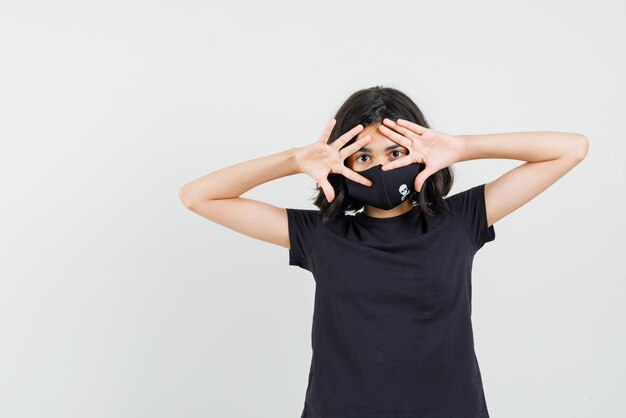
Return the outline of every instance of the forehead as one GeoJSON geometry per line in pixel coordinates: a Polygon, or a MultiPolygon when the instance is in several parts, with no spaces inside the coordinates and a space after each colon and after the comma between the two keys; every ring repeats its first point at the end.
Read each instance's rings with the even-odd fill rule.
{"type": "Polygon", "coordinates": [[[370,125],[369,125],[360,132],[356,137],[357,140],[367,135],[371,135],[371,140],[364,147],[369,148],[375,151],[379,149],[382,151],[385,147],[392,145],[400,145],[389,138],[379,130],[380,123],[375,123],[370,125]]]}
{"type": "Polygon", "coordinates": [[[368,134],[372,136],[372,137],[377,134],[383,136],[379,129],[377,129],[381,126],[381,122],[376,122],[371,124],[366,127],[358,134],[357,138],[360,138],[368,134]]]}

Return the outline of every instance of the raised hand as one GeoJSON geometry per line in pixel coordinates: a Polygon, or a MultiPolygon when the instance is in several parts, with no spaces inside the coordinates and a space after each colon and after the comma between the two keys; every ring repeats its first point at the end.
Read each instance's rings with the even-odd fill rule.
{"type": "Polygon", "coordinates": [[[462,138],[436,131],[402,119],[398,119],[397,123],[389,119],[385,118],[379,128],[384,135],[393,141],[409,149],[408,155],[381,166],[384,171],[404,166],[413,163],[422,163],[426,166],[417,176],[414,183],[415,190],[420,191],[424,183],[428,177],[441,169],[448,167],[461,160],[466,144],[462,138]]]}
{"type": "Polygon", "coordinates": [[[373,182],[347,167],[343,163],[346,158],[360,149],[371,140],[371,136],[367,135],[359,139],[349,146],[341,149],[344,145],[365,128],[360,124],[350,130],[342,135],[330,144],[327,143],[331,132],[337,121],[333,118],[327,125],[319,139],[312,144],[297,149],[294,156],[299,172],[308,174],[320,185],[329,203],[335,199],[334,189],[328,180],[329,173],[337,173],[366,186],[371,186],[373,182]]]}

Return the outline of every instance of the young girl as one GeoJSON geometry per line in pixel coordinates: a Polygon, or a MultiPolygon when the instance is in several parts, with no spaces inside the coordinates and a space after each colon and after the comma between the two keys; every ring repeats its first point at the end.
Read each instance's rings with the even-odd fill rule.
{"type": "Polygon", "coordinates": [[[208,219],[243,234],[289,249],[289,264],[311,271],[316,282],[312,337],[312,358],[302,418],[388,418],[392,417],[489,418],[478,362],[475,354],[471,318],[472,262],[476,253],[485,243],[495,240],[494,224],[547,189],[585,157],[589,143],[583,134],[556,132],[528,132],[482,135],[450,135],[432,130],[416,104],[400,90],[378,86],[361,90],[350,96],[314,143],[230,166],[203,176],[180,188],[180,197],[187,208],[208,219]],[[316,181],[318,194],[314,203],[320,210],[282,208],[238,196],[262,183],[297,173],[305,173],[316,181]],[[452,164],[480,158],[505,158],[526,161],[498,178],[446,197],[453,184],[452,164]]]}

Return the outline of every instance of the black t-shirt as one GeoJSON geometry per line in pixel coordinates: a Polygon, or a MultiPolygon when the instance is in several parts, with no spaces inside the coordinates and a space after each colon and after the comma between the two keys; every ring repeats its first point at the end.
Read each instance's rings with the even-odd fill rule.
{"type": "Polygon", "coordinates": [[[474,254],[486,243],[495,239],[495,228],[487,226],[483,184],[445,198],[435,216],[423,214],[418,204],[405,214],[390,218],[373,218],[361,212],[355,215],[343,214],[324,224],[317,210],[287,208],[290,241],[289,264],[311,271],[316,281],[312,330],[312,357],[302,418],[489,418],[478,362],[475,354],[471,318],[471,273],[474,254]]]}

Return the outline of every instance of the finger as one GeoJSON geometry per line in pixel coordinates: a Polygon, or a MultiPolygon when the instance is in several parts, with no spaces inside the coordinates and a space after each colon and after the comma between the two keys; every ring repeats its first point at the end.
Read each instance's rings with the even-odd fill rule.
{"type": "Polygon", "coordinates": [[[341,173],[344,176],[354,181],[369,187],[373,184],[370,180],[345,166],[341,173]]]}
{"type": "Polygon", "coordinates": [[[419,138],[419,137],[418,133],[413,131],[412,129],[404,127],[398,124],[387,118],[385,118],[382,122],[390,128],[398,132],[406,137],[411,139],[414,140],[419,138]]]}
{"type": "Polygon", "coordinates": [[[412,140],[407,138],[396,132],[384,125],[380,125],[379,130],[386,136],[391,139],[395,142],[406,147],[407,149],[411,149],[412,145],[412,140]]]}
{"type": "Polygon", "coordinates": [[[333,201],[335,197],[334,189],[327,179],[325,179],[320,182],[318,182],[322,188],[327,200],[329,203],[333,201]]]}
{"type": "Polygon", "coordinates": [[[409,128],[415,132],[419,134],[423,134],[424,133],[429,129],[417,124],[403,119],[397,119],[397,124],[401,126],[403,126],[409,128]]]}
{"type": "Polygon", "coordinates": [[[430,175],[433,174],[427,167],[425,169],[420,172],[416,178],[414,183],[415,189],[416,191],[420,192],[423,186],[423,185],[430,175]]]}
{"type": "Polygon", "coordinates": [[[319,142],[323,144],[327,144],[328,142],[329,137],[336,123],[336,122],[335,118],[332,118],[328,123],[325,128],[319,140],[319,142]]]}
{"type": "Polygon", "coordinates": [[[384,171],[386,171],[405,166],[410,164],[413,162],[411,157],[408,154],[407,156],[397,159],[389,163],[383,165],[381,168],[384,171]]]}
{"type": "Polygon", "coordinates": [[[342,135],[334,141],[331,145],[337,149],[339,149],[345,145],[348,142],[355,136],[364,129],[363,125],[359,124],[347,132],[342,135]]]}
{"type": "Polygon", "coordinates": [[[358,139],[358,140],[352,144],[340,150],[339,154],[342,160],[343,160],[357,151],[361,148],[367,143],[371,140],[370,134],[358,139]]]}

